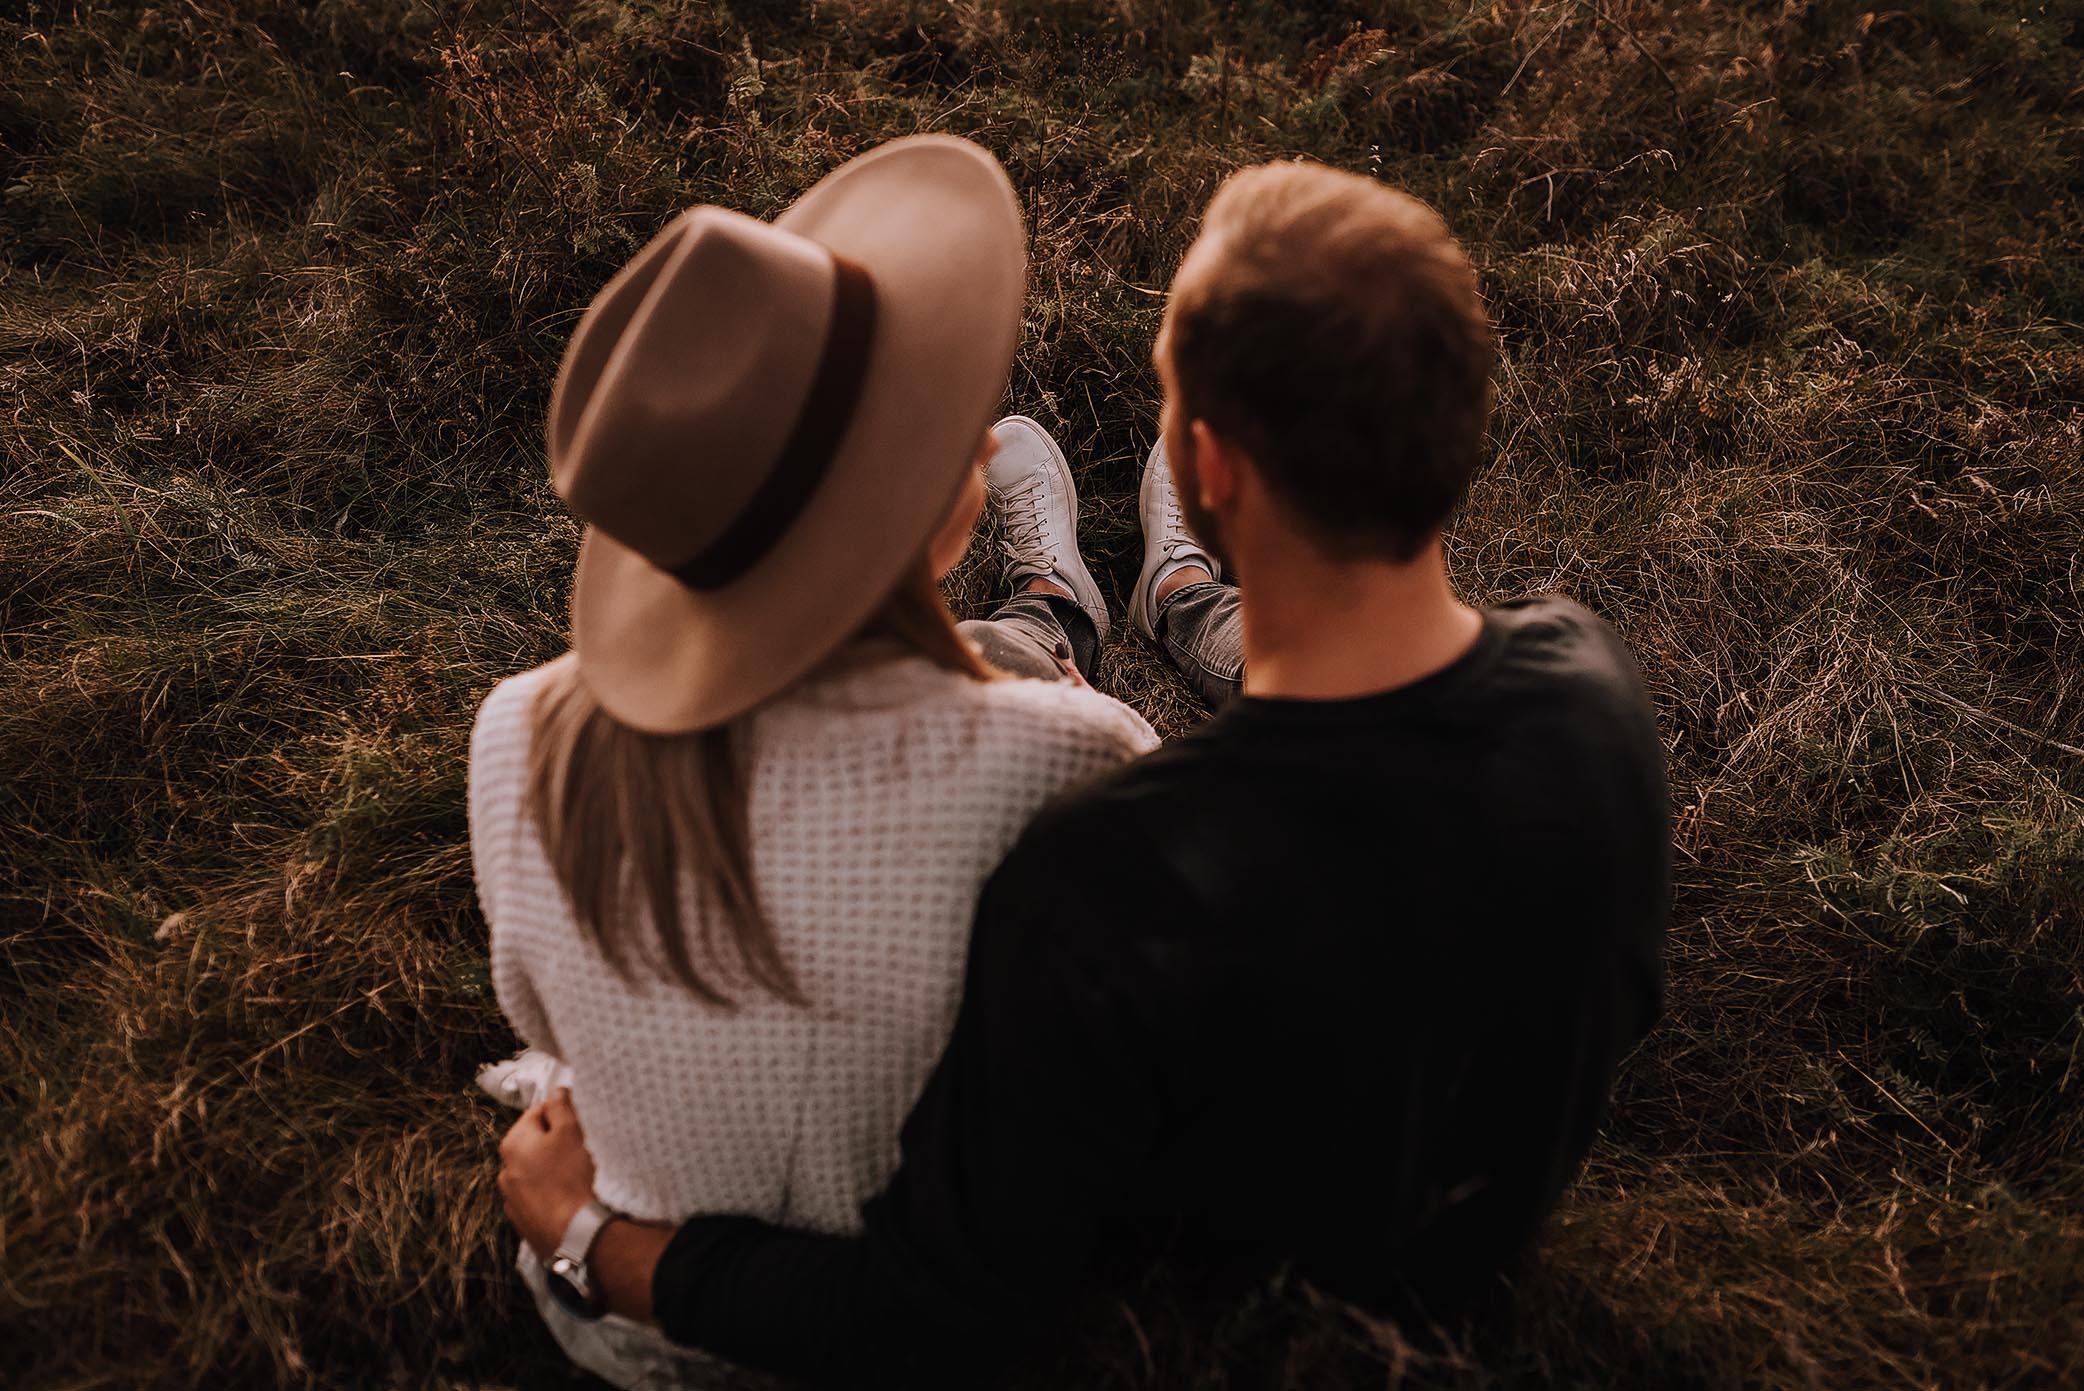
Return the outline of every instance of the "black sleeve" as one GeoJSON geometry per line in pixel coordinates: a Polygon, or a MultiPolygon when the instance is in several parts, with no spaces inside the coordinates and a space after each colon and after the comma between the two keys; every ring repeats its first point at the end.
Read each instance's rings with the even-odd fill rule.
{"type": "Polygon", "coordinates": [[[654,1276],[654,1312],[668,1337],[746,1364],[819,1380],[918,1384],[1038,1338],[1090,1264],[1155,1144],[1191,1034],[1170,940],[1187,916],[1183,886],[1160,865],[1082,823],[1074,837],[1056,817],[1031,829],[983,891],[970,946],[964,995],[950,1044],[903,1129],[901,1165],[885,1192],[865,1205],[860,1237],[797,1234],[745,1217],[694,1217],[675,1235],[654,1276]]]}

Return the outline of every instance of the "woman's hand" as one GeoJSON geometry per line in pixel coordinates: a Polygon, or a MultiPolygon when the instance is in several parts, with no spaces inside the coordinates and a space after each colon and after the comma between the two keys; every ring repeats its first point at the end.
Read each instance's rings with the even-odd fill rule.
{"type": "Polygon", "coordinates": [[[584,1134],[567,1089],[561,1088],[550,1100],[525,1110],[500,1143],[501,1169],[497,1180],[507,1216],[538,1257],[548,1261],[575,1215],[593,1196],[594,1164],[585,1146],[584,1134]]]}

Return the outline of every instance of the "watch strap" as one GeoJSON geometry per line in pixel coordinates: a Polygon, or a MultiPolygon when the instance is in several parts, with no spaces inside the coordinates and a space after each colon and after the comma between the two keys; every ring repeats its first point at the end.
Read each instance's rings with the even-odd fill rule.
{"type": "Polygon", "coordinates": [[[583,1267],[600,1232],[608,1223],[621,1215],[595,1198],[590,1200],[571,1219],[553,1254],[553,1258],[563,1258],[583,1267]]]}

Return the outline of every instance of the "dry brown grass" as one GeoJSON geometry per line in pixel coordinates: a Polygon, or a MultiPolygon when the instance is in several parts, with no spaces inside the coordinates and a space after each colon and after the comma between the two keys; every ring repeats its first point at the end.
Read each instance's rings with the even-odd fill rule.
{"type": "MultiPolygon", "coordinates": [[[[1034,293],[1010,402],[1060,431],[1089,505],[1083,534],[1113,598],[1136,569],[1134,485],[1156,406],[1147,354],[1167,277],[1224,170],[1295,152],[1374,172],[1437,203],[1474,249],[1504,336],[1496,458],[1451,535],[1471,595],[1568,591],[1616,621],[1643,659],[1669,738],[1681,849],[1669,1016],[1626,1069],[1610,1130],[1509,1303],[1421,1353],[1286,1288],[1219,1316],[1175,1310],[1164,1292],[1098,1309],[1034,1385],[1352,1385],[2052,1387],[2084,1379],[2084,418],[2084,6],[1930,0],[1883,12],[1836,0],[1656,7],[1632,0],[985,4],[468,0],[187,0],[178,5],[13,6],[0,23],[0,465],[0,1335],[0,1382],[19,1387],[560,1385],[566,1379],[512,1280],[488,1175],[498,1116],[467,1087],[472,1067],[511,1043],[491,999],[463,844],[462,753],[473,705],[495,679],[558,651],[574,531],[543,486],[541,407],[572,317],[626,254],[689,201],[771,212],[844,156],[920,128],[973,134],[1006,159],[1035,229],[1034,293]]],[[[1199,712],[1133,637],[1108,654],[1102,681],[1177,730],[1199,712]]]]}

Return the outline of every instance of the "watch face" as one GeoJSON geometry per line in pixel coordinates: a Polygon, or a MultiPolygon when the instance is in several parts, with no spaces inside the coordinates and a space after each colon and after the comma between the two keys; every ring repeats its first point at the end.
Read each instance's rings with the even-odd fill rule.
{"type": "Polygon", "coordinates": [[[545,1269],[546,1285],[553,1298],[570,1313],[584,1319],[597,1318],[601,1311],[595,1304],[586,1283],[583,1268],[564,1257],[556,1257],[545,1269]]]}

